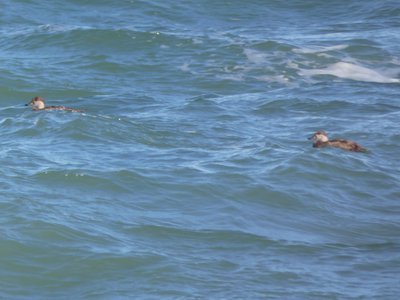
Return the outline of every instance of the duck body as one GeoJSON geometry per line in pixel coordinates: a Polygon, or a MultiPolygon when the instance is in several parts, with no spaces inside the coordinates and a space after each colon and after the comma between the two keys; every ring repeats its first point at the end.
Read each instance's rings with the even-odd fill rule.
{"type": "Polygon", "coordinates": [[[313,148],[332,147],[339,148],[344,150],[356,152],[367,152],[367,149],[366,149],[354,141],[342,139],[337,139],[329,140],[327,135],[325,131],[319,131],[315,133],[308,139],[314,140],[313,141],[313,148]]]}
{"type": "Polygon", "coordinates": [[[26,105],[32,107],[32,110],[38,111],[39,110],[60,110],[74,112],[81,112],[83,111],[71,108],[70,108],[63,106],[46,106],[45,103],[44,99],[40,97],[35,97],[26,105]]]}

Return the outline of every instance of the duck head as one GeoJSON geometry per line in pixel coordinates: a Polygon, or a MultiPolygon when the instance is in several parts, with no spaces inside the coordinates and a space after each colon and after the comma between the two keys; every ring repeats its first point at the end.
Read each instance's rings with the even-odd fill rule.
{"type": "Polygon", "coordinates": [[[307,139],[312,140],[314,141],[314,143],[319,142],[328,142],[328,140],[329,140],[326,132],[322,130],[316,132],[315,133],[307,139]]]}
{"type": "Polygon", "coordinates": [[[31,106],[33,110],[40,110],[45,108],[45,103],[43,98],[39,97],[35,97],[25,106],[31,106]]]}

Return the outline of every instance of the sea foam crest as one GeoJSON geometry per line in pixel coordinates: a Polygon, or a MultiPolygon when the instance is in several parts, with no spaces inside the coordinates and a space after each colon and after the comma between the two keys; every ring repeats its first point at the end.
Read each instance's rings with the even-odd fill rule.
{"type": "Polygon", "coordinates": [[[372,82],[381,83],[400,83],[400,79],[392,78],[372,69],[351,63],[345,62],[339,62],[328,66],[327,68],[319,69],[315,69],[301,70],[300,74],[305,76],[326,75],[332,75],[341,78],[350,79],[358,81],[372,82]]]}
{"type": "Polygon", "coordinates": [[[342,44],[344,45],[338,45],[323,47],[317,47],[303,48],[299,48],[293,49],[293,52],[303,54],[312,54],[326,52],[343,50],[349,47],[348,46],[347,44],[346,44],[342,44]]]}

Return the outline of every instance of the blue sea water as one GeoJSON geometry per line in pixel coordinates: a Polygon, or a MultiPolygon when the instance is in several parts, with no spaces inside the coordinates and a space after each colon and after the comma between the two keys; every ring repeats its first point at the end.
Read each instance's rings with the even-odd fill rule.
{"type": "Polygon", "coordinates": [[[72,0],[60,1],[4,0],[0,4],[0,192],[0,299],[398,299],[400,291],[400,3],[396,1],[279,1],[244,1],[72,0]],[[331,136],[355,140],[368,149],[368,153],[354,153],[332,148],[314,149],[307,137],[321,128],[331,136]],[[64,105],[85,111],[81,113],[58,111],[33,111],[24,105],[34,96],[41,96],[51,105],[64,105]]]}

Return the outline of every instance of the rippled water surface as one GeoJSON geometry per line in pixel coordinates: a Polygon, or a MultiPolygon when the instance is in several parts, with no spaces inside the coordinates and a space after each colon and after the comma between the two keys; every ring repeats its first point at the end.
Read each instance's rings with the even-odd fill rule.
{"type": "Polygon", "coordinates": [[[146,1],[76,1],[3,0],[0,4],[0,123],[1,137],[0,160],[0,298],[13,299],[398,299],[400,282],[400,134],[399,130],[400,108],[400,4],[396,1],[146,1]],[[332,148],[314,149],[307,137],[321,128],[331,136],[355,140],[368,149],[368,153],[354,153],[332,148]],[[33,111],[23,105],[36,95],[46,98],[48,105],[63,105],[83,110],[82,114],[63,111],[33,111]]]}

